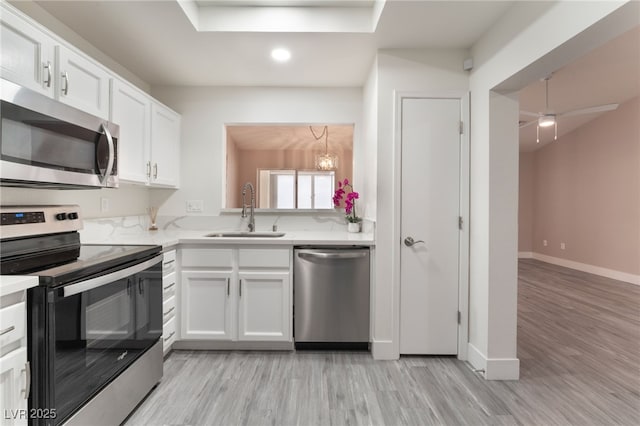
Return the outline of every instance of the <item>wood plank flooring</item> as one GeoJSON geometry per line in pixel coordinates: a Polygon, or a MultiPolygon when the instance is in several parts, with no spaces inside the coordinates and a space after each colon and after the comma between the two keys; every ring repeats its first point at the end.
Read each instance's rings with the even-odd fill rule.
{"type": "Polygon", "coordinates": [[[467,364],[450,357],[403,357],[398,361],[374,361],[369,353],[345,352],[226,352],[174,351],[166,361],[164,379],[127,421],[127,425],[486,425],[634,425],[640,422],[640,287],[532,260],[522,260],[519,265],[518,355],[521,363],[521,379],[517,381],[487,381],[472,371],[467,364]]]}

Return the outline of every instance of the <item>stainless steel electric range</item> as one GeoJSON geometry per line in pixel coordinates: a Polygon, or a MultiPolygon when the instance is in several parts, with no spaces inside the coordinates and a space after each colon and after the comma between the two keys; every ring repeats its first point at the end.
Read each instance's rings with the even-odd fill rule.
{"type": "Polygon", "coordinates": [[[162,255],[160,246],[130,245],[81,245],[78,231],[83,225],[78,206],[2,206],[0,210],[0,266],[2,275],[38,275],[40,285],[27,292],[28,354],[32,372],[29,402],[30,424],[37,425],[80,424],[109,425],[120,424],[162,378],[162,255]]]}

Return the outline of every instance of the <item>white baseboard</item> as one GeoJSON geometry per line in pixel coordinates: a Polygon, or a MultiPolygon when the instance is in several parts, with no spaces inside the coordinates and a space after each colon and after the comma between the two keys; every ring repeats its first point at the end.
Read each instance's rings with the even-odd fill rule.
{"type": "Polygon", "coordinates": [[[640,285],[640,275],[637,275],[610,269],[564,259],[550,256],[534,252],[532,257],[537,260],[589,273],[629,283],[637,285],[640,285]]]}
{"type": "Polygon", "coordinates": [[[535,257],[533,252],[519,252],[518,254],[518,258],[530,259],[535,257]]]}
{"type": "Polygon", "coordinates": [[[468,361],[475,370],[484,370],[483,376],[487,380],[519,380],[519,359],[515,358],[488,358],[476,347],[470,343],[468,345],[468,361]]]}
{"type": "Polygon", "coordinates": [[[371,347],[372,355],[375,360],[399,360],[399,354],[391,340],[383,340],[385,341],[377,340],[373,340],[371,347]]]}

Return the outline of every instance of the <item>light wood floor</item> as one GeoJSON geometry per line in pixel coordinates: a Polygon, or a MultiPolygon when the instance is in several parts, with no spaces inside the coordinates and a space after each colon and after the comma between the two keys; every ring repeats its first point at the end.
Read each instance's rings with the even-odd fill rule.
{"type": "Polygon", "coordinates": [[[471,370],[467,364],[450,357],[403,357],[398,361],[374,361],[369,353],[321,352],[274,353],[254,352],[203,352],[175,351],[166,361],[163,381],[130,418],[126,425],[150,424],[191,425],[422,425],[436,424],[457,425],[637,425],[640,419],[640,287],[532,260],[522,260],[519,266],[518,354],[521,364],[521,379],[517,381],[486,381],[471,370]]]}

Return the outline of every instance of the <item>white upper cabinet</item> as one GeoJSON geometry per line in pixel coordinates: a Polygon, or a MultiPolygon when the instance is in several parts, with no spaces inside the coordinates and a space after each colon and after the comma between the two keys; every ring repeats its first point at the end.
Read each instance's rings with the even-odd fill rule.
{"type": "Polygon", "coordinates": [[[154,186],[177,187],[179,183],[180,160],[179,155],[180,125],[180,115],[179,115],[158,102],[152,102],[151,109],[151,174],[150,183],[154,186]]]}
{"type": "Polygon", "coordinates": [[[151,153],[151,127],[150,123],[151,113],[151,101],[148,95],[120,80],[114,78],[112,89],[112,104],[111,121],[119,125],[120,129],[118,142],[119,156],[119,174],[120,180],[143,184],[147,184],[151,175],[150,157],[151,153]]]}
{"type": "Polygon", "coordinates": [[[56,46],[57,58],[57,74],[58,83],[56,91],[58,100],[68,105],[105,119],[109,119],[109,94],[110,74],[97,64],[86,57],[76,53],[63,46],[56,46]]]}
{"type": "Polygon", "coordinates": [[[1,21],[0,30],[0,75],[5,79],[50,97],[54,97],[54,83],[55,79],[54,72],[54,50],[55,42],[52,38],[29,23],[7,8],[3,3],[1,9],[0,17],[1,21]]]}

